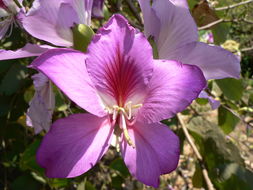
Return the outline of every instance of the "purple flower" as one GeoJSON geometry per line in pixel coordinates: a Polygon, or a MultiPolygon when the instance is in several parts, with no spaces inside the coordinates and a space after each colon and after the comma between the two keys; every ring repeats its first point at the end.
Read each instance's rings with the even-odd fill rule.
{"type": "MultiPolygon", "coordinates": [[[[146,37],[153,36],[156,43],[159,56],[159,58],[164,59],[176,60],[181,62],[184,64],[190,64],[198,66],[203,72],[206,79],[218,79],[230,77],[235,78],[240,78],[240,60],[232,53],[218,46],[210,45],[198,41],[198,32],[197,27],[189,11],[187,0],[154,0],[151,6],[149,1],[143,0],[138,0],[142,10],[144,19],[144,29],[146,37]]],[[[214,102],[216,107],[218,106],[218,102],[214,102]]]]}
{"type": "Polygon", "coordinates": [[[145,184],[158,187],[159,183],[159,176],[173,171],[177,167],[179,156],[179,139],[169,128],[160,121],[171,117],[183,110],[195,99],[206,85],[205,79],[201,71],[197,66],[185,65],[175,61],[163,60],[153,60],[151,47],[143,34],[138,32],[128,24],[126,20],[120,15],[114,15],[104,27],[100,29],[93,39],[86,54],[78,51],[67,49],[56,49],[50,50],[39,57],[32,63],[32,67],[43,73],[74,102],[90,113],[76,114],[58,120],[51,126],[50,130],[45,136],[40,146],[36,156],[38,164],[46,169],[46,176],[56,178],[74,177],[84,173],[94,166],[106,152],[111,142],[113,135],[116,135],[121,151],[122,156],[131,174],[145,184]]]}
{"type": "Polygon", "coordinates": [[[157,45],[159,56],[159,58],[176,60],[180,61],[184,64],[189,64],[196,65],[201,68],[207,80],[212,79],[219,79],[228,77],[239,78],[240,74],[240,62],[234,54],[220,47],[203,43],[198,41],[198,36],[197,27],[189,11],[186,0],[154,0],[152,5],[150,5],[149,1],[143,0],[138,0],[142,9],[144,18],[144,29],[146,37],[153,36],[157,45]]]}
{"type": "MultiPolygon", "coordinates": [[[[11,33],[13,25],[14,24],[15,24],[16,17],[17,13],[19,13],[21,9],[17,6],[13,0],[0,0],[0,35],[0,39],[2,39],[5,35],[9,29],[10,27],[10,33],[11,33]]],[[[22,0],[18,0],[19,3],[22,4],[22,0]]]]}
{"type": "MultiPolygon", "coordinates": [[[[17,18],[19,22],[24,28],[25,30],[33,36],[39,39],[44,40],[52,44],[60,46],[68,47],[73,45],[73,39],[71,27],[75,24],[85,24],[90,25],[91,17],[92,0],[35,0],[31,9],[26,14],[15,6],[15,14],[18,14],[17,18]]],[[[33,127],[36,133],[40,132],[43,128],[47,132],[51,124],[51,119],[54,107],[54,96],[52,86],[47,78],[40,73],[33,77],[35,88],[35,94],[30,103],[30,106],[27,113],[27,125],[33,127]],[[35,85],[39,83],[42,85],[35,85]]],[[[0,60],[4,60],[13,59],[36,56],[40,55],[49,49],[55,48],[51,46],[32,44],[28,43],[22,48],[15,51],[7,50],[0,50],[0,60]]],[[[12,5],[14,0],[0,0],[0,15],[3,7],[5,11],[8,4],[12,5]]]]}
{"type": "Polygon", "coordinates": [[[51,43],[58,46],[69,47],[73,45],[73,36],[71,28],[75,24],[83,24],[90,25],[91,18],[92,0],[39,0],[35,0],[32,7],[27,14],[20,14],[19,18],[25,30],[33,36],[37,38],[51,43]]]}
{"type": "Polygon", "coordinates": [[[92,13],[92,17],[99,18],[103,18],[103,10],[104,0],[93,0],[92,13]]]}
{"type": "Polygon", "coordinates": [[[51,125],[52,114],[55,106],[55,96],[53,92],[52,85],[51,83],[46,76],[41,73],[39,73],[34,75],[33,76],[35,90],[35,94],[29,105],[30,106],[27,112],[27,118],[26,122],[28,126],[33,127],[35,131],[35,133],[39,133],[42,129],[48,131],[51,125]]]}

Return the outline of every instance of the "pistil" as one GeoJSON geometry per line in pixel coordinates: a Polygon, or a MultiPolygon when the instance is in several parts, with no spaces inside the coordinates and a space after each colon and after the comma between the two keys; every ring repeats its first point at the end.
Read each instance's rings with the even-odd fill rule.
{"type": "Polygon", "coordinates": [[[119,125],[123,132],[124,137],[128,144],[134,148],[135,148],[135,145],[133,141],[132,141],[127,128],[127,124],[132,123],[133,115],[132,109],[137,109],[141,107],[143,105],[141,104],[132,105],[132,102],[130,101],[127,103],[126,103],[124,107],[121,107],[117,105],[112,106],[112,109],[111,109],[108,107],[105,108],[109,111],[108,112],[112,114],[112,118],[113,122],[117,122],[118,115],[120,114],[119,123],[119,125]]]}

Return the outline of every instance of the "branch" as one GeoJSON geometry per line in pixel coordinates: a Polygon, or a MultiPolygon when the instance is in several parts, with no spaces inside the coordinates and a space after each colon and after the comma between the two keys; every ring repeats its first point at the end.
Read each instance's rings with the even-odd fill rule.
{"type": "Polygon", "coordinates": [[[247,48],[242,48],[240,51],[244,52],[249,51],[253,51],[253,47],[249,47],[247,48]]]}
{"type": "Polygon", "coordinates": [[[230,9],[243,5],[253,2],[253,0],[249,0],[245,1],[231,5],[223,7],[219,7],[214,9],[216,11],[221,11],[230,9]]]}
{"type": "Polygon", "coordinates": [[[204,30],[216,25],[220,23],[224,22],[224,19],[220,19],[218,20],[217,20],[206,25],[201,27],[198,27],[198,30],[204,30]]]}
{"type": "Polygon", "coordinates": [[[212,183],[208,175],[208,172],[205,166],[203,159],[196,146],[192,140],[187,128],[184,122],[180,113],[176,115],[178,116],[177,117],[185,135],[185,136],[193,150],[197,157],[198,162],[199,161],[205,181],[208,188],[208,190],[215,190],[215,188],[214,188],[212,183]]]}
{"type": "Polygon", "coordinates": [[[253,21],[245,19],[236,19],[228,20],[224,19],[221,19],[217,20],[206,25],[201,27],[198,27],[198,30],[203,30],[208,29],[214,26],[223,22],[245,22],[249,24],[253,24],[253,21]]]}

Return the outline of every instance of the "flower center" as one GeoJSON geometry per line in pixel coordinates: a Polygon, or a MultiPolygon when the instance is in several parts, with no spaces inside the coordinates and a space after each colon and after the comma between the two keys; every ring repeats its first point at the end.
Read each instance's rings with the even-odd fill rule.
{"type": "Polygon", "coordinates": [[[132,102],[130,101],[127,103],[126,103],[124,107],[121,107],[117,105],[113,105],[112,108],[107,107],[107,110],[109,114],[112,114],[112,119],[115,124],[118,121],[119,121],[118,123],[123,132],[124,137],[128,144],[134,148],[135,148],[135,145],[131,139],[127,128],[128,125],[133,125],[134,121],[135,121],[134,117],[133,110],[142,107],[142,104],[138,104],[132,105],[132,102]],[[119,120],[117,120],[118,118],[119,120]]]}

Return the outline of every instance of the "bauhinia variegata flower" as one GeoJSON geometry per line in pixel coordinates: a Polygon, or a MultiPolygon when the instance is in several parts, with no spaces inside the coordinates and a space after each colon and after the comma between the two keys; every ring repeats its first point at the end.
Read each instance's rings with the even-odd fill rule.
{"type": "Polygon", "coordinates": [[[168,127],[159,121],[173,117],[176,113],[185,109],[199,94],[206,85],[206,81],[202,72],[197,66],[183,64],[179,62],[167,60],[154,60],[152,54],[152,48],[143,34],[138,32],[128,24],[124,17],[115,14],[108,22],[93,38],[86,54],[78,51],[67,49],[56,49],[50,50],[39,57],[32,63],[32,67],[43,73],[74,102],[90,113],[74,114],[66,118],[60,119],[53,123],[49,131],[44,138],[37,153],[37,161],[46,171],[46,176],[59,178],[74,177],[82,174],[91,168],[100,160],[107,150],[114,135],[117,139],[121,150],[122,156],[131,174],[145,184],[158,187],[159,183],[159,176],[173,171],[177,166],[179,158],[179,139],[168,127]]]}

